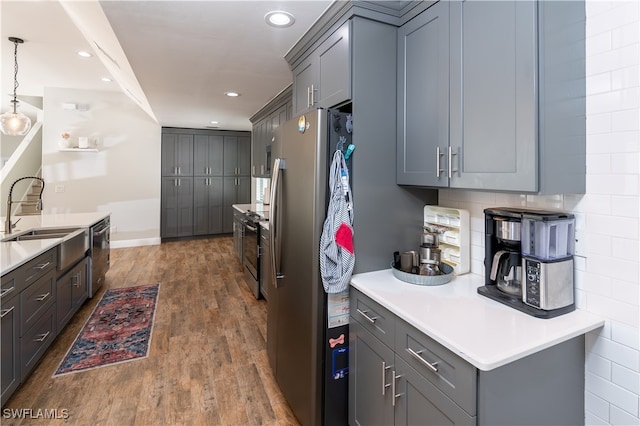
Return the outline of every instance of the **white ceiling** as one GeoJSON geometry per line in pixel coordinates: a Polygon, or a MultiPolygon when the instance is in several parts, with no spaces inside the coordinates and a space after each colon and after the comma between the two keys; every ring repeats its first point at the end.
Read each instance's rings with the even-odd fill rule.
{"type": "MultiPolygon", "coordinates": [[[[201,128],[212,126],[211,120],[218,121],[221,129],[236,130],[251,130],[248,118],[291,82],[291,72],[283,56],[330,4],[332,0],[282,1],[174,1],[92,0],[60,2],[56,1],[0,1],[2,77],[0,82],[3,94],[13,91],[13,44],[7,40],[10,35],[23,38],[26,42],[18,47],[19,81],[18,95],[42,96],[44,87],[123,91],[133,98],[163,126],[201,128]],[[269,10],[286,10],[296,17],[295,26],[278,29],[267,26],[263,17],[269,10]],[[75,55],[78,50],[91,51],[95,57],[85,59],[75,55]],[[240,98],[228,98],[223,94],[227,91],[241,92],[240,98]],[[105,76],[113,78],[115,82],[105,83],[99,79],[105,76]]],[[[2,112],[9,107],[10,96],[2,96],[2,112]]]]}

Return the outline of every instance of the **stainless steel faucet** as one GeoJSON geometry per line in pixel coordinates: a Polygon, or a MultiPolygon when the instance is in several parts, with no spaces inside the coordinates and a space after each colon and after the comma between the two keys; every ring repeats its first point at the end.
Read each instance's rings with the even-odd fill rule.
{"type": "Polygon", "coordinates": [[[15,228],[16,224],[20,219],[15,223],[11,224],[11,210],[12,204],[35,205],[38,210],[42,211],[43,204],[42,203],[42,194],[45,186],[45,182],[42,178],[33,176],[28,176],[26,177],[22,177],[13,182],[10,188],[7,200],[7,207],[4,231],[7,234],[11,234],[13,228],[15,228]],[[42,182],[42,186],[40,192],[38,201],[34,202],[24,201],[12,201],[12,193],[13,189],[17,182],[27,179],[34,179],[38,180],[42,182]]]}

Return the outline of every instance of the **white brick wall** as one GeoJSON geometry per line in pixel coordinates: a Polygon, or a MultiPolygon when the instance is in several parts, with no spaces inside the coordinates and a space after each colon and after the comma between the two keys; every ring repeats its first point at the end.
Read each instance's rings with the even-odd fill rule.
{"type": "Polygon", "coordinates": [[[471,217],[472,273],[483,274],[484,243],[483,236],[483,208],[499,206],[523,206],[568,211],[575,213],[577,235],[575,277],[578,307],[600,315],[607,320],[604,328],[586,336],[586,402],[585,424],[590,425],[640,425],[640,1],[609,1],[587,0],[587,59],[586,63],[587,85],[587,194],[579,195],[535,196],[451,190],[440,190],[439,205],[469,209],[471,217]]]}

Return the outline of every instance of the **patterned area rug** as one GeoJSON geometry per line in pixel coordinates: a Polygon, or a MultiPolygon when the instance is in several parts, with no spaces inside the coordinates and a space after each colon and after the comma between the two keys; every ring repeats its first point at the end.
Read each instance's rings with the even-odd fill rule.
{"type": "Polygon", "coordinates": [[[159,284],[152,284],[126,288],[110,289],[106,291],[54,374],[58,376],[144,358],[148,356],[159,288],[159,284]]]}

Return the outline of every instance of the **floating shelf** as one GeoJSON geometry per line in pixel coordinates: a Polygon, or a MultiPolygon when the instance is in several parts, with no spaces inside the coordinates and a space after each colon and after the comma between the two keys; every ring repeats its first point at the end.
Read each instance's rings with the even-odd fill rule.
{"type": "Polygon", "coordinates": [[[58,150],[61,152],[99,152],[99,150],[95,148],[59,148],[58,150]]]}
{"type": "Polygon", "coordinates": [[[467,210],[427,205],[424,208],[424,229],[438,234],[439,242],[442,252],[442,256],[441,260],[454,268],[456,274],[460,275],[469,272],[470,268],[470,246],[469,223],[469,214],[467,210]]]}

